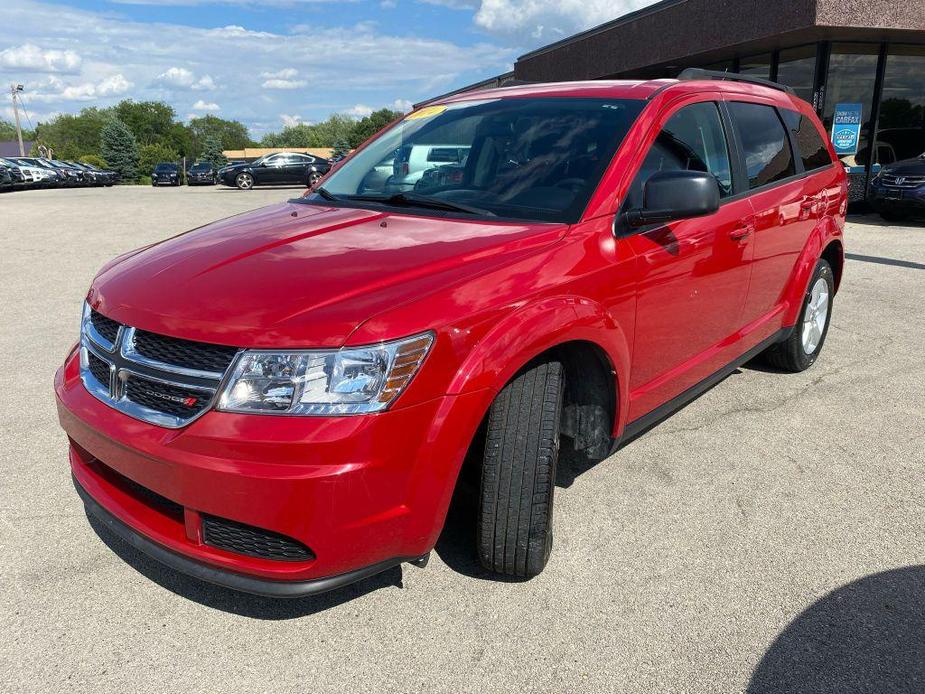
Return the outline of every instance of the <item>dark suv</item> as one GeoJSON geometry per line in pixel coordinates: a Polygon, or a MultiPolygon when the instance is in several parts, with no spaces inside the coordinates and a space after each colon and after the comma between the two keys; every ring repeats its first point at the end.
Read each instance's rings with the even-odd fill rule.
{"type": "Polygon", "coordinates": [[[170,162],[163,162],[156,165],[151,175],[152,186],[157,187],[161,185],[181,186],[180,172],[180,168],[178,164],[170,162]]]}
{"type": "Polygon", "coordinates": [[[897,221],[913,215],[925,215],[925,153],[915,158],[899,161],[883,167],[871,181],[869,198],[873,207],[888,221],[897,221]]]}

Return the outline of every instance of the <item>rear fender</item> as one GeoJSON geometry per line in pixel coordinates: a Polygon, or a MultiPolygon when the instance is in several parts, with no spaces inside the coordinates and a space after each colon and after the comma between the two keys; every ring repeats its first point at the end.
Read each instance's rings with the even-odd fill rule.
{"type": "Polygon", "coordinates": [[[826,217],[814,228],[805,245],[794,268],[784,300],[787,306],[783,321],[783,325],[787,327],[794,325],[798,319],[802,304],[815,268],[823,252],[829,244],[836,240],[841,240],[842,234],[841,230],[832,218],[826,217]]]}

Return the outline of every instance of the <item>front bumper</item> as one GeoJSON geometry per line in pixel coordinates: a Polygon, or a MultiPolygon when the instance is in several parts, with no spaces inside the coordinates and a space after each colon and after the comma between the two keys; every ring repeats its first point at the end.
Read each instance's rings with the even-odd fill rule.
{"type": "Polygon", "coordinates": [[[925,210],[925,187],[909,188],[888,187],[872,185],[870,189],[869,202],[877,209],[908,209],[925,210]]]}
{"type": "Polygon", "coordinates": [[[89,510],[130,543],[176,569],[231,588],[267,595],[296,596],[327,590],[426,554],[432,549],[441,530],[461,462],[491,395],[481,392],[440,398],[376,415],[343,417],[279,417],[209,412],[183,429],[173,431],[138,421],[103,404],[88,393],[79,378],[77,361],[73,353],[54,379],[60,420],[69,438],[71,472],[89,510]],[[308,547],[314,555],[306,561],[281,561],[231,552],[208,544],[203,538],[202,519],[206,514],[286,536],[308,547]],[[163,497],[175,511],[161,507],[149,497],[163,497]]]}

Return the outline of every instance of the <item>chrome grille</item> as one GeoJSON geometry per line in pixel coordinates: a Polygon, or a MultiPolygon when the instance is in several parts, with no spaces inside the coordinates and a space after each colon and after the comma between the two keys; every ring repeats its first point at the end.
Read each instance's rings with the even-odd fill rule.
{"type": "Polygon", "coordinates": [[[225,374],[238,352],[236,348],[184,340],[141,331],[118,323],[94,311],[88,311],[82,326],[80,356],[81,378],[88,391],[98,399],[117,410],[142,421],[170,428],[178,428],[188,424],[208,410],[214,402],[225,374]]]}
{"type": "Polygon", "coordinates": [[[925,176],[917,175],[909,175],[909,176],[889,174],[883,173],[880,178],[881,182],[884,186],[906,189],[913,189],[925,184],[925,176]]]}

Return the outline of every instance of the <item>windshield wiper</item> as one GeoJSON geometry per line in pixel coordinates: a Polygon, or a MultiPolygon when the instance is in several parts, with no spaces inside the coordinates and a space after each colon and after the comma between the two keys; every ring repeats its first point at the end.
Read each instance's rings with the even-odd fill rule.
{"type": "Polygon", "coordinates": [[[477,207],[411,192],[401,192],[388,196],[366,195],[358,195],[344,196],[349,200],[374,202],[389,205],[404,205],[461,212],[484,216],[497,216],[493,212],[477,207]]]}

